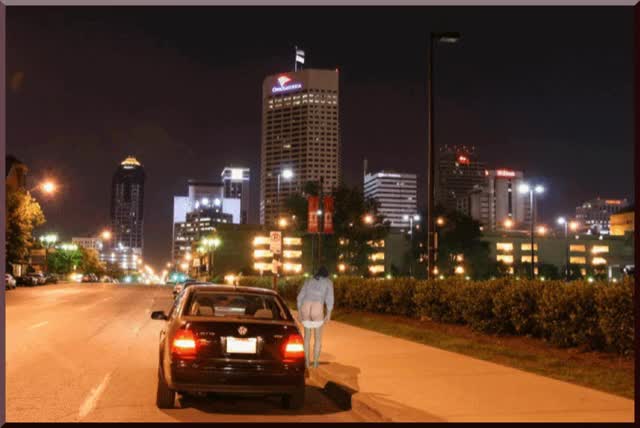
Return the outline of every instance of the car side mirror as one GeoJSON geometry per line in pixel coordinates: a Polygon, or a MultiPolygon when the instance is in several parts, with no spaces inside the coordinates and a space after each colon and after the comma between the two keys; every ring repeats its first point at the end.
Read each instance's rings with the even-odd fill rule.
{"type": "Polygon", "coordinates": [[[158,320],[167,320],[168,318],[168,316],[163,312],[165,311],[155,311],[151,313],[151,319],[158,320]]]}

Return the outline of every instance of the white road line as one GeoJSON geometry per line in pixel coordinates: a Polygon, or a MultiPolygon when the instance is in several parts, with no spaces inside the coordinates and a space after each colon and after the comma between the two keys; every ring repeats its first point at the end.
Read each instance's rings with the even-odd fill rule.
{"type": "Polygon", "coordinates": [[[79,408],[78,419],[82,419],[86,416],[95,408],[100,397],[106,388],[109,381],[111,377],[111,373],[108,373],[97,387],[91,390],[91,391],[85,400],[79,408]]]}
{"type": "Polygon", "coordinates": [[[45,325],[49,323],[48,321],[45,321],[31,326],[29,327],[28,328],[28,329],[32,329],[40,327],[45,325]]]}

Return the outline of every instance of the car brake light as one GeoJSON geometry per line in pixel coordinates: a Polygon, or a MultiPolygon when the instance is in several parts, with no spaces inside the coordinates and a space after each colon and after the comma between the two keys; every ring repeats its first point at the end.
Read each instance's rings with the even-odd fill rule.
{"type": "Polygon", "coordinates": [[[304,350],[303,339],[299,334],[295,334],[288,337],[287,341],[284,348],[284,354],[285,360],[299,359],[304,357],[304,350]]]}
{"type": "Polygon", "coordinates": [[[189,330],[178,330],[173,340],[172,345],[172,353],[182,357],[191,357],[196,355],[196,343],[195,336],[193,332],[189,330]]]}

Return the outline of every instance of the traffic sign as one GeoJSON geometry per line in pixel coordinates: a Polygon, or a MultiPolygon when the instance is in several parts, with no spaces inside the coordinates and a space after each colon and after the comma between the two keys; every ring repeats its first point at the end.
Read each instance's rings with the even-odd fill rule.
{"type": "Polygon", "coordinates": [[[278,254],[277,255],[281,254],[282,246],[282,232],[278,231],[271,231],[270,234],[270,250],[274,255],[278,254]]]}

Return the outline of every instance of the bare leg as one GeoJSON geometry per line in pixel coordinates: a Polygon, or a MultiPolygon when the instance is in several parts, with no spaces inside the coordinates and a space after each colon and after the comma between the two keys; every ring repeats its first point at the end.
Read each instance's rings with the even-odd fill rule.
{"type": "Polygon", "coordinates": [[[310,350],[311,330],[313,329],[308,328],[304,328],[304,345],[305,363],[305,367],[309,368],[310,362],[310,350]]]}
{"type": "Polygon", "coordinates": [[[317,368],[319,364],[319,360],[321,351],[322,341],[322,326],[317,328],[316,328],[314,332],[314,358],[313,365],[316,369],[317,368]]]}

